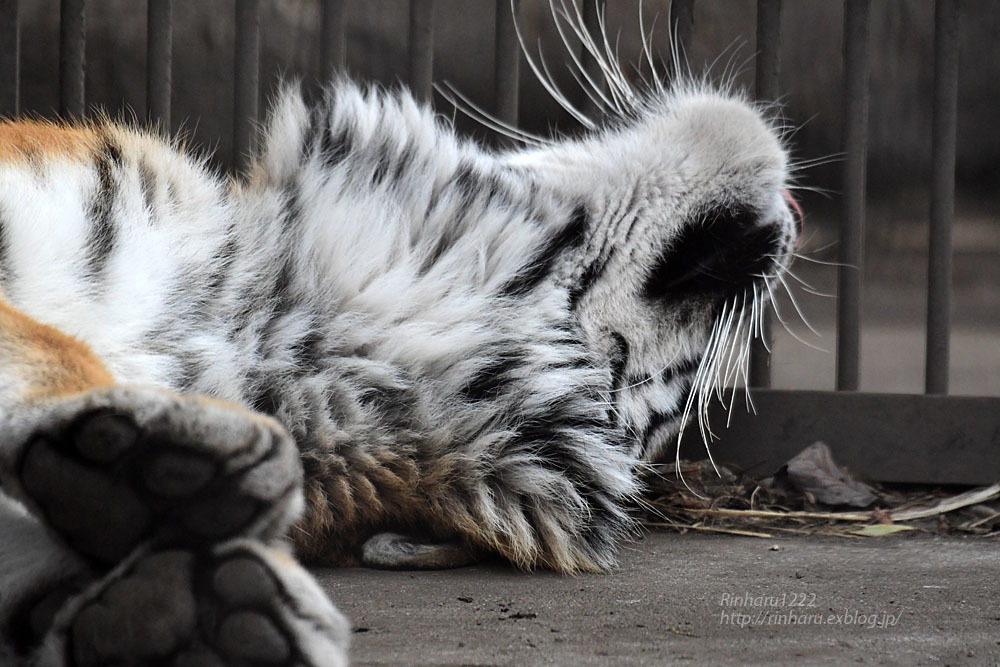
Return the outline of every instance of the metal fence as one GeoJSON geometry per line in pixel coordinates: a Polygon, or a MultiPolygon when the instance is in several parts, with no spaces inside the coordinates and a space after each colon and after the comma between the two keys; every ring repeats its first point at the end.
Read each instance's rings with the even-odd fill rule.
{"type": "MultiPolygon", "coordinates": [[[[768,359],[762,343],[754,352],[751,377],[759,419],[738,412],[714,449],[716,457],[763,470],[776,466],[816,439],[828,441],[839,459],[885,482],[988,483],[1000,478],[1000,398],[948,396],[951,271],[951,232],[954,207],[959,29],[959,3],[953,0],[936,1],[931,198],[925,395],[858,394],[865,211],[865,184],[868,106],[870,0],[845,0],[843,40],[843,173],[839,244],[836,391],[771,390],[768,359]]],[[[236,0],[234,20],[236,26],[233,116],[234,151],[239,168],[249,153],[258,114],[261,0],[236,0]]],[[[147,116],[170,128],[172,41],[172,0],[147,0],[147,116]]],[[[59,114],[79,118],[84,116],[86,0],[60,0],[59,114]]],[[[495,114],[505,122],[517,123],[520,50],[513,23],[521,1],[496,0],[495,114]]],[[[431,100],[434,49],[433,0],[409,0],[409,85],[418,99],[431,100]]],[[[756,95],[764,100],[779,97],[781,0],[757,0],[756,95]]],[[[15,115],[18,110],[20,41],[17,0],[0,0],[0,114],[15,115]]],[[[321,0],[321,73],[327,77],[345,64],[345,0],[321,0]]],[[[685,50],[692,38],[695,0],[672,0],[671,19],[679,45],[685,50]]],[[[604,0],[581,0],[586,24],[596,32],[604,0]]],[[[716,423],[728,419],[716,414],[716,423]]]]}

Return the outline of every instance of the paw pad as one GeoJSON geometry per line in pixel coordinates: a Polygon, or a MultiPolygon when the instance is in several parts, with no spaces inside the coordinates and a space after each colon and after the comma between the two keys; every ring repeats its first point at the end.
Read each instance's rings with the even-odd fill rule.
{"type": "Polygon", "coordinates": [[[57,407],[58,417],[26,443],[21,456],[21,480],[29,499],[38,505],[45,520],[63,536],[71,548],[100,562],[111,564],[127,556],[141,541],[161,537],[210,544],[241,535],[267,540],[282,534],[294,516],[301,480],[301,470],[294,444],[276,423],[225,404],[151,390],[119,388],[74,399],[57,407]]]}
{"type": "Polygon", "coordinates": [[[343,639],[336,636],[340,620],[326,618],[325,604],[301,591],[285,589],[277,570],[290,566],[263,554],[270,551],[244,542],[226,556],[219,556],[219,551],[195,552],[180,549],[146,554],[122,570],[108,575],[108,579],[83,603],[69,625],[66,637],[68,663],[80,667],[94,667],[113,664],[153,664],[174,667],[215,667],[238,665],[278,666],[342,664],[343,639]],[[321,634],[328,647],[312,660],[308,646],[318,640],[321,634]],[[310,621],[301,624],[301,613],[310,621]]]}

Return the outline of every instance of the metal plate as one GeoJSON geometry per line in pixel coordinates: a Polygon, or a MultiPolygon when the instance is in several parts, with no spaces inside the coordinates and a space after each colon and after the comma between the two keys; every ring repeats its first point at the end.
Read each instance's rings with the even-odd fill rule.
{"type": "MultiPolygon", "coordinates": [[[[743,396],[738,394],[728,430],[725,409],[716,403],[710,413],[714,433],[720,438],[711,447],[716,462],[730,462],[753,474],[770,474],[809,444],[821,439],[830,446],[836,462],[877,481],[894,482],[985,485],[1000,481],[1000,397],[972,397],[753,389],[751,395],[757,414],[746,412],[743,396]]],[[[694,457],[699,437],[695,428],[685,434],[682,456],[694,457]]]]}

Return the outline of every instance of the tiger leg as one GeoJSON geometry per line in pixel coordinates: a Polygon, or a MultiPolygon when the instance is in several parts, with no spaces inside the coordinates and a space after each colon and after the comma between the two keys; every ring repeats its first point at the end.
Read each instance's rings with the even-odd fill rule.
{"type": "Polygon", "coordinates": [[[227,403],[154,389],[119,386],[84,344],[30,319],[0,301],[0,486],[30,510],[0,512],[0,530],[15,537],[0,554],[0,621],[4,664],[143,664],[154,659],[140,651],[170,649],[154,660],[166,664],[188,653],[215,655],[217,665],[259,660],[275,664],[335,665],[344,662],[344,621],[290,556],[263,544],[279,542],[301,510],[301,468],[293,442],[276,422],[227,403]],[[246,616],[244,607],[217,590],[218,573],[229,559],[226,545],[234,540],[265,576],[246,579],[247,595],[269,598],[271,606],[262,616],[246,616]],[[183,622],[192,603],[201,616],[217,619],[210,628],[183,622]],[[240,643],[231,640],[255,628],[275,641],[240,643]],[[143,637],[169,627],[166,643],[150,647],[143,637]],[[237,644],[251,653],[238,658],[225,651],[237,644]],[[132,621],[124,625],[107,620],[116,614],[132,621]],[[145,606],[151,598],[161,601],[153,614],[145,606]],[[155,590],[164,597],[128,593],[155,590]],[[327,646],[316,654],[312,646],[327,646]]]}

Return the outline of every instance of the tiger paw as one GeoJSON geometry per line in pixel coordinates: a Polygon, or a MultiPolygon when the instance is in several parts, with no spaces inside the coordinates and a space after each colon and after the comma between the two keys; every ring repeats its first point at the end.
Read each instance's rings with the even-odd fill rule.
{"type": "Polygon", "coordinates": [[[267,541],[281,536],[301,510],[301,468],[294,445],[282,427],[272,420],[227,403],[151,389],[116,387],[61,401],[49,407],[33,432],[25,439],[15,463],[15,473],[23,494],[43,519],[74,550],[104,565],[117,563],[140,543],[161,538],[192,544],[210,544],[239,536],[267,541]]]}
{"type": "Polygon", "coordinates": [[[178,667],[242,666],[330,666],[347,664],[348,624],[308,574],[285,552],[264,546],[256,541],[239,539],[204,550],[168,549],[137,555],[71,603],[61,612],[48,646],[64,656],[64,665],[78,667],[136,664],[178,667]]]}

